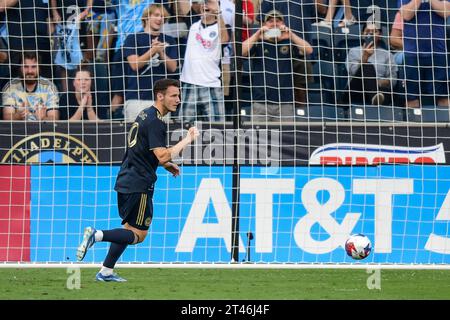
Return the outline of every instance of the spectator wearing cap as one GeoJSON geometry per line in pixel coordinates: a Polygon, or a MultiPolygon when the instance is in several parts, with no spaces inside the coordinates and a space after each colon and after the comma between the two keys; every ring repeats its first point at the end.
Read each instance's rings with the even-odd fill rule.
{"type": "Polygon", "coordinates": [[[343,103],[369,104],[374,105],[391,104],[393,88],[397,81],[397,76],[398,68],[394,61],[393,55],[388,51],[380,47],[381,29],[378,23],[368,23],[363,31],[363,45],[351,48],[347,56],[346,66],[349,78],[348,90],[345,91],[344,96],[343,103]]]}
{"type": "Polygon", "coordinates": [[[450,14],[450,1],[431,0],[427,1],[417,0],[399,0],[400,13],[403,18],[403,37],[405,70],[406,88],[406,107],[418,108],[421,104],[421,98],[428,94],[432,98],[437,98],[437,104],[440,106],[449,106],[448,87],[449,82],[446,41],[446,20],[450,14]]]}
{"type": "Polygon", "coordinates": [[[284,24],[288,27],[304,40],[309,41],[311,40],[312,24],[316,21],[315,6],[314,4],[315,0],[262,0],[259,6],[254,2],[255,8],[260,8],[260,10],[256,17],[259,22],[263,24],[264,20],[265,14],[273,10],[276,10],[280,12],[284,15],[284,24]]]}
{"type": "Polygon", "coordinates": [[[286,26],[284,22],[284,16],[280,11],[272,10],[265,15],[262,27],[243,43],[242,50],[244,56],[249,56],[250,64],[252,95],[252,120],[257,121],[292,121],[295,111],[295,92],[298,88],[294,87],[293,65],[295,60],[305,57],[313,52],[311,45],[297,35],[286,26]]]}

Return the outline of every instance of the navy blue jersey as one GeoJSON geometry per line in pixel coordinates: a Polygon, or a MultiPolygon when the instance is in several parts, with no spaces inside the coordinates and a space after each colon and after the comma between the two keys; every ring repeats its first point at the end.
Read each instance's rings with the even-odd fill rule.
{"type": "Polygon", "coordinates": [[[293,103],[294,99],[293,90],[293,58],[299,59],[300,55],[297,47],[292,44],[290,40],[286,39],[275,43],[267,41],[263,41],[255,44],[250,51],[252,70],[252,99],[259,102],[280,103],[293,103]]]}
{"type": "Polygon", "coordinates": [[[48,34],[48,25],[47,21],[49,9],[48,1],[42,0],[37,0],[33,1],[27,0],[20,0],[15,6],[6,10],[6,16],[8,35],[9,48],[13,51],[21,52],[24,50],[46,50],[50,51],[50,42],[48,34]]]}
{"type": "MultiPolygon", "coordinates": [[[[414,54],[418,52],[423,55],[429,55],[433,53],[446,53],[446,25],[445,18],[441,17],[431,6],[429,2],[422,1],[413,18],[408,21],[403,21],[403,28],[404,50],[407,53],[414,54]]],[[[399,0],[398,3],[399,7],[400,7],[409,3],[413,0],[399,0]]]]}
{"type": "MultiPolygon", "coordinates": [[[[167,69],[166,65],[161,59],[158,52],[149,60],[147,65],[134,72],[131,68],[126,68],[127,74],[127,89],[125,92],[125,99],[128,100],[136,99],[145,100],[154,100],[152,89],[153,85],[156,81],[167,77],[170,73],[167,69]]],[[[165,50],[165,55],[172,59],[178,59],[178,48],[175,39],[162,33],[157,36],[153,36],[144,32],[129,35],[126,39],[123,52],[125,61],[130,55],[136,55],[140,56],[146,53],[151,47],[152,40],[156,38],[161,42],[167,43],[168,45],[165,50]]]]}
{"type": "Polygon", "coordinates": [[[128,145],[115,185],[115,191],[123,193],[145,193],[152,190],[157,177],[156,172],[159,162],[152,149],[162,147],[166,147],[166,138],[167,134],[166,125],[162,120],[162,116],[155,107],[151,107],[144,110],[138,115],[129,132],[128,137],[128,145]]]}
{"type": "Polygon", "coordinates": [[[113,13],[115,13],[118,6],[118,4],[116,4],[114,0],[94,0],[93,2],[92,11],[98,14],[113,13]]]}

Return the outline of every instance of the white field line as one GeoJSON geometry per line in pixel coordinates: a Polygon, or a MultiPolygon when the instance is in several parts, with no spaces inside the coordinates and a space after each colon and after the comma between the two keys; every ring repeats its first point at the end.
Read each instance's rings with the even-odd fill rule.
{"type": "MultiPolygon", "coordinates": [[[[450,270],[450,264],[375,264],[371,263],[365,264],[360,263],[350,264],[303,264],[259,263],[118,263],[115,267],[122,268],[187,268],[210,269],[407,269],[416,270],[421,269],[450,270]]],[[[28,263],[6,262],[0,262],[0,268],[72,268],[76,267],[83,268],[101,268],[101,263],[28,263]]]]}

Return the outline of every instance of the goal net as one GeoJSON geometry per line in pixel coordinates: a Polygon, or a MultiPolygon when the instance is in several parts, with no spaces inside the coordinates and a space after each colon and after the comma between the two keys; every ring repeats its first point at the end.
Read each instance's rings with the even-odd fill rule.
{"type": "MultiPolygon", "coordinates": [[[[102,230],[121,228],[114,185],[128,142],[128,133],[139,112],[155,103],[151,85],[158,79],[167,77],[181,80],[181,102],[177,111],[167,116],[167,145],[175,145],[194,124],[200,131],[199,139],[174,160],[181,168],[181,176],[174,178],[160,166],[153,201],[154,216],[145,242],[127,248],[118,263],[184,263],[227,264],[231,262],[249,262],[264,265],[369,264],[448,265],[450,261],[450,183],[447,156],[450,145],[449,113],[448,2],[423,2],[419,5],[407,0],[344,0],[334,6],[335,1],[217,0],[150,0],[92,1],[47,1],[24,1],[0,10],[0,78],[2,90],[2,119],[0,126],[0,263],[76,263],[76,251],[86,226],[102,230]],[[372,241],[372,252],[366,259],[357,261],[348,256],[343,246],[350,235],[361,232],[372,241]]],[[[101,241],[88,251],[83,263],[101,263],[110,245],[101,241]]]]}

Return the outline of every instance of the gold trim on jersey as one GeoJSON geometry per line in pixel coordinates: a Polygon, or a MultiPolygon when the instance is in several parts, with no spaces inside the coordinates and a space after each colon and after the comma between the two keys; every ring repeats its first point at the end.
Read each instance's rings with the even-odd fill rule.
{"type": "Polygon", "coordinates": [[[163,120],[164,119],[160,112],[158,108],[155,107],[155,108],[157,112],[157,117],[159,120],[163,120]]]}
{"type": "Polygon", "coordinates": [[[137,225],[141,225],[143,224],[144,214],[146,209],[147,201],[147,194],[142,194],[141,197],[140,205],[138,215],[136,222],[137,225]]]}

